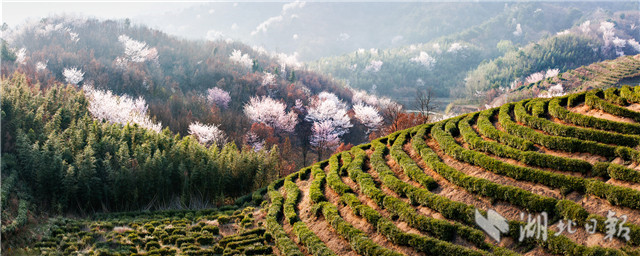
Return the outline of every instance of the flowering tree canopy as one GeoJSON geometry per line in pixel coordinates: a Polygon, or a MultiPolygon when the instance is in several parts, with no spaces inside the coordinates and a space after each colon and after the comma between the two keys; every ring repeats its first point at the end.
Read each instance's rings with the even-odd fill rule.
{"type": "Polygon", "coordinates": [[[421,50],[420,55],[410,59],[410,61],[415,62],[421,64],[427,68],[431,69],[436,62],[436,60],[427,53],[421,50]]]}
{"type": "Polygon", "coordinates": [[[321,122],[314,122],[312,128],[312,135],[310,140],[310,144],[314,147],[318,148],[320,150],[325,149],[334,150],[339,146],[340,142],[339,136],[334,129],[334,125],[330,120],[326,120],[321,122]]]}
{"type": "Polygon", "coordinates": [[[454,42],[456,43],[451,44],[450,48],[446,51],[450,53],[455,53],[467,47],[458,42],[454,42]]]}
{"type": "Polygon", "coordinates": [[[527,83],[535,83],[542,80],[546,78],[554,77],[558,75],[559,73],[559,69],[548,69],[546,72],[544,71],[537,72],[530,75],[525,79],[527,83]]]}
{"type": "Polygon", "coordinates": [[[328,121],[332,124],[338,136],[341,136],[347,132],[349,128],[353,126],[347,113],[347,109],[346,104],[339,99],[334,93],[323,92],[318,95],[316,99],[312,99],[311,105],[308,109],[308,114],[304,119],[316,123],[328,121]]]}
{"type": "Polygon", "coordinates": [[[265,72],[263,74],[263,79],[261,85],[263,86],[272,85],[275,83],[276,79],[276,75],[271,73],[265,72]]]}
{"type": "Polygon", "coordinates": [[[372,106],[376,106],[379,104],[378,99],[375,95],[368,94],[368,93],[362,90],[352,90],[353,95],[352,98],[352,102],[353,104],[364,103],[372,106]]]}
{"type": "Polygon", "coordinates": [[[129,37],[125,35],[119,35],[118,39],[124,46],[124,54],[128,61],[135,62],[144,62],[150,60],[158,60],[158,51],[154,48],[149,49],[147,43],[134,40],[129,37]]]}
{"type": "Polygon", "coordinates": [[[223,131],[218,128],[215,124],[207,125],[199,123],[201,122],[196,122],[189,125],[189,134],[193,135],[201,144],[208,146],[213,144],[221,146],[226,142],[226,137],[223,131]]]}
{"type": "Polygon", "coordinates": [[[371,60],[370,64],[365,67],[365,71],[370,71],[375,73],[379,71],[380,71],[381,67],[383,64],[384,63],[380,60],[371,60]]]}
{"type": "Polygon", "coordinates": [[[41,71],[46,70],[47,66],[47,63],[45,62],[37,62],[36,65],[36,69],[37,71],[41,71]]]}
{"type": "Polygon", "coordinates": [[[145,100],[141,97],[134,99],[127,95],[118,96],[111,93],[111,91],[104,91],[95,89],[90,86],[84,86],[83,89],[89,100],[89,111],[96,119],[124,125],[128,123],[134,123],[144,128],[158,132],[160,132],[162,128],[161,124],[152,122],[147,113],[147,105],[145,100]]]}
{"type": "Polygon", "coordinates": [[[119,35],[118,40],[124,45],[125,51],[124,53],[127,60],[133,62],[141,62],[148,61],[157,60],[158,56],[157,50],[154,48],[149,49],[146,43],[134,40],[125,35],[119,35]]]}
{"type": "Polygon", "coordinates": [[[379,114],[377,109],[371,106],[365,105],[360,103],[353,106],[355,114],[355,118],[364,125],[367,129],[367,135],[373,131],[377,130],[382,125],[383,119],[381,115],[379,114]]]}
{"type": "Polygon", "coordinates": [[[239,50],[233,50],[232,53],[229,58],[230,60],[238,63],[243,66],[248,68],[252,67],[253,63],[253,62],[249,56],[248,54],[241,54],[243,53],[239,50]]]}
{"type": "Polygon", "coordinates": [[[77,85],[83,80],[84,72],[80,71],[82,70],[75,68],[65,68],[63,71],[63,76],[65,77],[65,81],[72,84],[77,85]]]}
{"type": "Polygon", "coordinates": [[[244,108],[244,112],[247,116],[250,119],[254,122],[261,122],[271,127],[276,131],[293,132],[297,123],[298,123],[297,116],[293,111],[286,113],[286,105],[269,97],[264,96],[260,97],[251,97],[249,103],[245,104],[244,108]]]}
{"type": "Polygon", "coordinates": [[[548,91],[544,92],[539,94],[538,97],[543,98],[548,98],[557,97],[565,95],[563,85],[559,83],[559,84],[554,85],[549,87],[548,91]]]}
{"type": "Polygon", "coordinates": [[[221,108],[227,108],[231,100],[230,94],[226,91],[216,87],[207,90],[207,100],[221,108]]]}

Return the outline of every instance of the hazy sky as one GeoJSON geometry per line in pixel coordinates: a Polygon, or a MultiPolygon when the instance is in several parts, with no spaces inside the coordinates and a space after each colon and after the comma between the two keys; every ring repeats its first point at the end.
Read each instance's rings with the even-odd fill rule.
{"type": "Polygon", "coordinates": [[[2,2],[2,21],[13,27],[23,22],[28,19],[38,19],[54,14],[80,14],[83,16],[94,16],[101,19],[108,18],[121,18],[134,17],[147,14],[159,14],[174,11],[201,4],[206,1],[138,1],[134,2],[118,1],[50,1],[39,1],[35,2],[21,1],[5,1],[2,2]]]}

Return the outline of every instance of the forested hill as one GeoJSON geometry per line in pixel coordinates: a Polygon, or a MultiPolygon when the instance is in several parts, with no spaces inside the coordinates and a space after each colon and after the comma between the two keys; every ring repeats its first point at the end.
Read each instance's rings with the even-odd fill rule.
{"type": "Polygon", "coordinates": [[[207,90],[216,87],[228,92],[231,98],[226,108],[239,112],[252,95],[265,95],[284,100],[289,107],[295,104],[295,100],[303,96],[309,97],[325,90],[349,101],[352,94],[325,76],[299,69],[300,65],[292,56],[270,54],[237,42],[184,40],[141,25],[133,25],[126,20],[99,20],[66,16],[46,18],[40,21],[22,24],[14,30],[3,31],[3,52],[14,56],[3,55],[2,74],[11,74],[14,70],[22,71],[35,81],[45,85],[52,81],[75,82],[80,85],[92,85],[97,89],[107,89],[118,95],[127,94],[134,98],[142,96],[149,105],[150,115],[174,132],[186,134],[190,123],[197,121],[204,123],[216,122],[235,139],[234,132],[245,133],[249,122],[240,115],[229,115],[222,118],[206,102],[197,100],[198,96],[205,95],[207,90]],[[75,81],[66,77],[63,70],[77,68],[82,76],[75,81]]]}
{"type": "Polygon", "coordinates": [[[184,40],[141,25],[133,25],[127,20],[111,20],[101,21],[79,17],[59,16],[23,24],[15,28],[4,27],[2,47],[2,74],[9,75],[16,71],[25,74],[29,82],[46,88],[56,83],[69,83],[83,89],[90,102],[88,106],[91,116],[99,120],[123,124],[130,122],[158,132],[166,128],[174,133],[195,135],[204,145],[216,144],[220,146],[232,141],[239,147],[249,146],[257,150],[279,146],[286,172],[299,168],[335,150],[342,144],[358,144],[366,141],[369,137],[386,132],[388,127],[396,127],[397,116],[390,117],[382,112],[387,108],[402,108],[391,100],[347,87],[327,76],[307,70],[292,56],[279,53],[270,53],[261,48],[252,48],[241,43],[221,40],[213,41],[184,40]]]}

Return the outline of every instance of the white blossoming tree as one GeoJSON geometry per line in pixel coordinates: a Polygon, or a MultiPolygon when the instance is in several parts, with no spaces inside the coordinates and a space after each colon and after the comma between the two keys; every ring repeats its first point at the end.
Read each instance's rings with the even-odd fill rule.
{"type": "Polygon", "coordinates": [[[535,83],[544,79],[545,77],[545,72],[543,71],[539,72],[537,72],[530,75],[525,79],[527,83],[535,83]]]}
{"type": "Polygon", "coordinates": [[[261,84],[262,86],[266,86],[275,84],[276,80],[276,75],[271,73],[265,72],[263,74],[263,78],[261,84]]]}
{"type": "Polygon", "coordinates": [[[81,69],[78,69],[74,67],[75,68],[65,68],[63,71],[63,76],[65,77],[65,81],[72,84],[77,85],[83,80],[84,72],[83,73],[81,69]]]}
{"type": "Polygon", "coordinates": [[[310,140],[311,146],[315,149],[318,154],[318,160],[322,159],[325,152],[330,152],[334,150],[338,147],[340,143],[339,134],[334,130],[335,124],[334,125],[331,120],[326,120],[319,122],[314,122],[312,126],[312,134],[310,140]]]}
{"type": "Polygon", "coordinates": [[[261,139],[260,138],[257,134],[252,131],[249,131],[246,135],[245,139],[245,143],[250,146],[255,150],[253,151],[259,151],[263,149],[264,147],[265,141],[261,139]]]}
{"type": "Polygon", "coordinates": [[[232,61],[238,63],[242,66],[249,68],[251,68],[253,64],[253,62],[251,58],[250,58],[248,54],[241,54],[243,53],[239,50],[233,50],[229,58],[232,61]]]}
{"type": "Polygon", "coordinates": [[[230,103],[231,99],[229,92],[228,92],[217,87],[215,87],[207,90],[207,100],[212,103],[217,105],[220,108],[226,109],[230,103]]]}
{"type": "Polygon", "coordinates": [[[410,59],[410,61],[415,62],[421,64],[426,67],[426,68],[431,69],[436,62],[436,60],[427,53],[423,51],[421,51],[419,55],[415,57],[410,59]]]}
{"type": "Polygon", "coordinates": [[[381,116],[376,108],[371,106],[360,103],[353,106],[353,109],[355,113],[354,117],[367,128],[367,135],[374,131],[378,130],[382,124],[383,120],[382,116],[381,116]]]}
{"type": "Polygon", "coordinates": [[[209,125],[201,124],[200,122],[190,123],[188,130],[190,135],[194,136],[200,143],[206,146],[215,145],[220,147],[226,143],[226,137],[225,133],[221,130],[214,124],[209,125]]]}
{"type": "Polygon", "coordinates": [[[157,50],[154,48],[149,49],[149,48],[145,42],[134,40],[129,37],[125,35],[121,35],[117,38],[123,45],[125,49],[124,53],[127,61],[135,62],[137,63],[141,62],[157,60],[158,56],[157,50]]]}
{"type": "Polygon", "coordinates": [[[269,97],[264,96],[260,97],[251,97],[249,103],[245,104],[244,109],[245,115],[253,122],[261,122],[271,127],[277,132],[293,132],[297,123],[298,123],[297,116],[293,111],[286,112],[286,105],[269,97]]]}
{"type": "Polygon", "coordinates": [[[367,71],[375,73],[379,71],[380,71],[381,68],[383,64],[384,63],[380,60],[371,60],[370,64],[365,67],[365,71],[367,71]]]}
{"type": "Polygon", "coordinates": [[[162,128],[161,123],[154,123],[149,117],[147,111],[148,107],[145,100],[141,97],[134,99],[127,95],[118,96],[109,91],[97,90],[90,86],[84,86],[83,89],[89,101],[89,111],[92,115],[96,119],[124,125],[128,123],[137,124],[141,127],[157,132],[161,132],[162,128]]]}
{"type": "Polygon", "coordinates": [[[305,119],[312,122],[317,123],[327,121],[331,121],[338,136],[342,136],[349,131],[347,130],[353,126],[347,113],[347,105],[339,99],[334,93],[322,92],[316,98],[311,100],[310,106],[308,109],[308,113],[305,119]]]}

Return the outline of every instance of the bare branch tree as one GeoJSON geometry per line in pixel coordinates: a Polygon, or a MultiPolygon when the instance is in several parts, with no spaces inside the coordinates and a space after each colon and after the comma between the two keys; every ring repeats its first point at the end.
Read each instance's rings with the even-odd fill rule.
{"type": "Polygon", "coordinates": [[[387,133],[391,133],[397,131],[400,126],[400,117],[404,112],[402,105],[399,104],[394,102],[390,102],[392,103],[385,105],[383,109],[382,110],[382,114],[384,119],[387,123],[388,124],[387,133]]]}
{"type": "Polygon", "coordinates": [[[416,91],[415,102],[415,106],[419,114],[422,123],[424,124],[428,123],[430,118],[430,114],[438,107],[434,100],[434,93],[431,87],[429,87],[424,91],[419,88],[416,91]]]}

